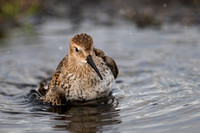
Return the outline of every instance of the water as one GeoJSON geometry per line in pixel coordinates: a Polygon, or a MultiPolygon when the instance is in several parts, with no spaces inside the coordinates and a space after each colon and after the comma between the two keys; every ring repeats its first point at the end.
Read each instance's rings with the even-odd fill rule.
{"type": "Polygon", "coordinates": [[[196,27],[188,27],[177,25],[165,25],[160,29],[155,30],[151,29],[142,30],[135,28],[135,26],[125,21],[118,21],[111,25],[94,24],[87,21],[83,22],[78,28],[74,29],[74,25],[63,20],[51,20],[39,26],[30,34],[17,29],[12,32],[9,36],[1,41],[0,52],[0,132],[30,132],[103,132],[125,132],[129,133],[136,132],[140,133],[147,132],[153,133],[158,132],[186,132],[199,132],[200,126],[200,51],[200,30],[196,27]],[[69,39],[74,35],[81,32],[85,32],[90,34],[94,38],[95,47],[102,49],[115,60],[118,65],[120,73],[118,78],[113,87],[113,91],[114,101],[107,103],[103,103],[97,106],[83,106],[59,108],[53,107],[39,103],[36,98],[28,95],[29,90],[37,88],[38,82],[44,78],[48,78],[54,71],[57,65],[63,57],[67,54],[69,39]]]}

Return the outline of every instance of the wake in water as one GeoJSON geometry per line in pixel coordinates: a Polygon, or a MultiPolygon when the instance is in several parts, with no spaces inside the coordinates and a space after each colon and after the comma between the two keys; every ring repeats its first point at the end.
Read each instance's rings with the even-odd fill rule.
{"type": "Polygon", "coordinates": [[[25,96],[23,97],[27,100],[28,100],[29,103],[41,105],[48,105],[56,107],[72,106],[96,106],[106,104],[113,104],[115,103],[116,105],[117,101],[116,102],[115,98],[112,94],[111,92],[109,95],[109,96],[104,98],[92,100],[90,101],[80,101],[68,102],[59,106],[55,105],[51,105],[50,103],[44,102],[43,101],[41,98],[42,95],[36,90],[32,89],[33,90],[30,90],[28,94],[25,96]]]}
{"type": "MultiPolygon", "coordinates": [[[[43,79],[38,85],[34,84],[21,83],[7,82],[0,81],[0,84],[3,84],[7,86],[14,86],[15,88],[24,89],[30,89],[30,91],[26,93],[20,94],[9,94],[2,92],[0,92],[1,96],[2,95],[13,97],[13,96],[18,99],[21,99],[16,101],[20,101],[23,104],[29,104],[42,106],[55,107],[53,108],[57,107],[65,109],[71,107],[79,106],[80,107],[88,106],[95,107],[105,105],[117,106],[118,105],[118,101],[117,100],[112,94],[112,92],[110,93],[108,97],[106,97],[89,101],[80,101],[68,102],[59,106],[53,105],[49,104],[51,103],[43,102],[44,101],[40,98],[45,94],[44,89],[39,89],[42,88],[48,88],[48,84],[49,78],[45,79],[43,79]]],[[[118,83],[118,81],[116,81],[117,84],[122,83],[122,81],[121,81],[118,83]]]]}
{"type": "MultiPolygon", "coordinates": [[[[112,92],[110,93],[108,97],[106,97],[89,101],[80,101],[68,102],[59,106],[50,104],[51,103],[43,102],[43,100],[41,98],[43,94],[41,94],[46,92],[41,91],[40,87],[45,88],[43,87],[47,88],[48,83],[49,79],[43,79],[38,85],[32,84],[16,83],[8,82],[4,82],[4,84],[10,85],[21,88],[26,89],[24,88],[30,89],[30,91],[22,94],[16,94],[15,97],[17,99],[21,99],[16,101],[18,101],[22,104],[28,105],[30,106],[32,105],[34,109],[34,106],[37,106],[37,111],[39,106],[43,110],[45,107],[45,110],[58,110],[54,108],[58,108],[63,111],[67,109],[67,108],[76,107],[97,107],[102,106],[100,107],[109,106],[117,107],[118,103],[118,100],[113,96],[112,92]],[[55,109],[50,109],[53,108],[55,109]]],[[[116,89],[114,89],[112,90],[116,91],[116,89]]],[[[118,83],[118,82],[117,80],[116,83],[118,83]]],[[[121,83],[121,81],[119,82],[120,83],[121,83]]],[[[115,93],[117,92],[113,92],[115,93]]]]}

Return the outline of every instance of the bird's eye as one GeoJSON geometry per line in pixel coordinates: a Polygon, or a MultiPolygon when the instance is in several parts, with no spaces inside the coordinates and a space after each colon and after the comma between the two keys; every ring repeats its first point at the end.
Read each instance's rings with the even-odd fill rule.
{"type": "Polygon", "coordinates": [[[78,48],[75,48],[75,51],[78,52],[79,52],[78,48]]]}

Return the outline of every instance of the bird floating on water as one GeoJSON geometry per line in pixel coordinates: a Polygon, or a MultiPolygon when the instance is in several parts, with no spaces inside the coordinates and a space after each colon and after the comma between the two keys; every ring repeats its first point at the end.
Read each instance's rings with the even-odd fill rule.
{"type": "MultiPolygon", "coordinates": [[[[70,41],[69,46],[69,50],[68,55],[64,57],[57,67],[56,71],[49,81],[48,88],[42,97],[43,101],[50,103],[54,105],[60,105],[72,101],[88,101],[108,96],[111,91],[112,84],[118,75],[118,68],[114,60],[108,56],[106,56],[104,52],[100,49],[94,48],[93,44],[93,40],[91,36],[85,33],[81,33],[74,36],[70,41]]],[[[45,91],[44,87],[40,87],[38,92],[43,92],[45,91]]]]}

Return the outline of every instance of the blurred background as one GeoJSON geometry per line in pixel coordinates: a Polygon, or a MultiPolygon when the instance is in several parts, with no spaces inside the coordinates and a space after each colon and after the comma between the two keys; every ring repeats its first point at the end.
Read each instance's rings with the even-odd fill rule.
{"type": "Polygon", "coordinates": [[[100,24],[111,25],[117,21],[117,19],[123,19],[129,21],[133,23],[139,28],[154,27],[158,28],[164,24],[170,24],[175,23],[188,26],[200,24],[200,14],[198,13],[200,9],[200,0],[139,0],[141,1],[135,0],[126,1],[120,0],[94,0],[63,0],[59,1],[53,0],[46,1],[34,0],[0,0],[0,36],[1,38],[7,35],[11,32],[13,28],[19,28],[29,33],[34,31],[31,30],[35,30],[35,26],[39,25],[50,19],[62,19],[67,22],[71,22],[71,25],[74,25],[74,28],[78,29],[80,24],[86,21],[92,21],[92,23],[100,24]]]}
{"type": "Polygon", "coordinates": [[[86,132],[122,132],[131,133],[134,131],[138,133],[175,132],[187,133],[190,132],[199,132],[200,118],[200,41],[200,0],[58,0],[0,0],[0,130],[3,132],[46,132],[50,133],[59,132],[76,132],[81,133],[86,132]],[[82,32],[90,34],[93,38],[95,47],[101,49],[109,56],[115,60],[119,68],[119,75],[113,87],[112,93],[115,98],[114,101],[93,107],[56,108],[51,108],[38,102],[36,96],[29,93],[29,90],[36,89],[38,84],[42,79],[49,78],[54,72],[58,64],[61,60],[68,52],[68,46],[70,38],[76,34],[82,32]]]}

